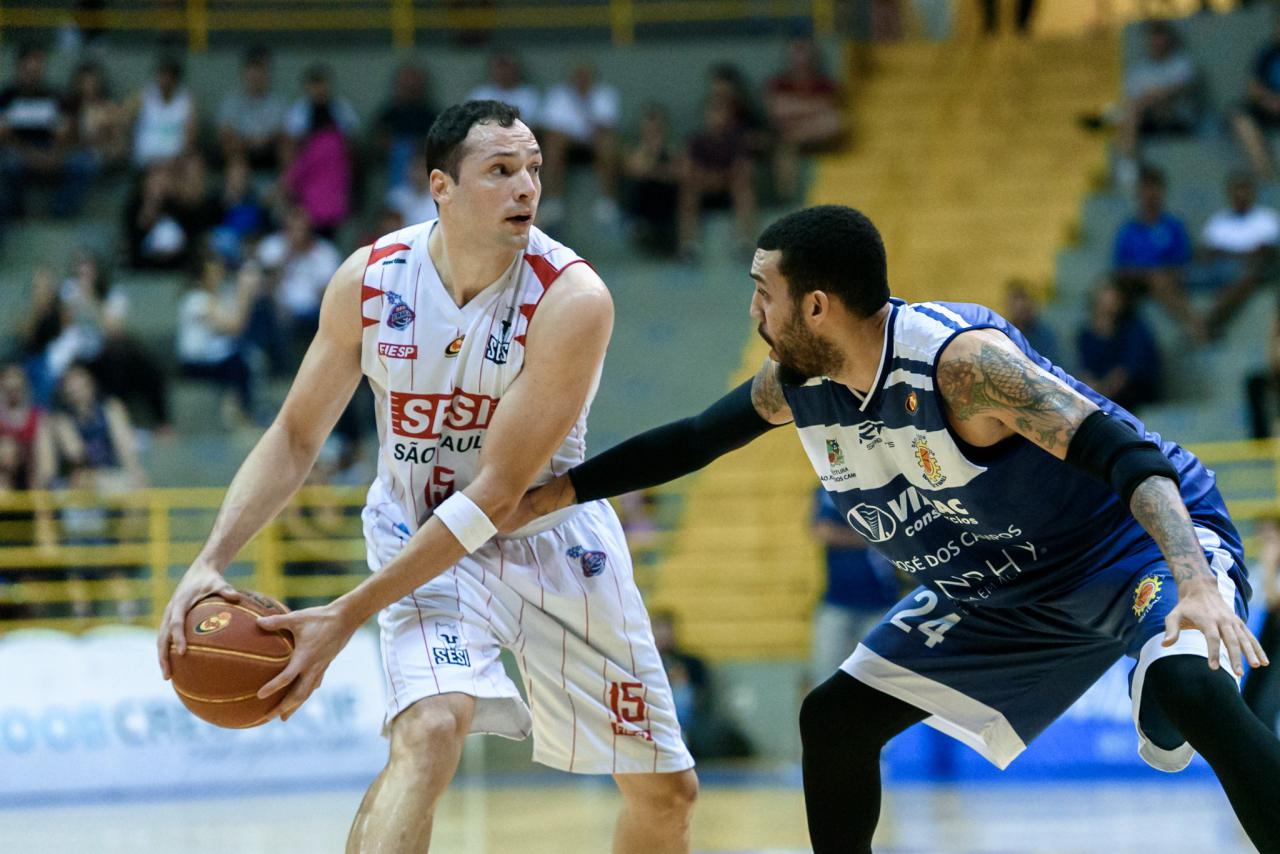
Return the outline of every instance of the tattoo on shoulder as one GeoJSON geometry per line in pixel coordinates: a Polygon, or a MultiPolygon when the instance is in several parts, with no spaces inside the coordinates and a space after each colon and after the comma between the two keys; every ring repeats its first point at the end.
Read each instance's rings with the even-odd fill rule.
{"type": "Polygon", "coordinates": [[[1024,357],[1005,348],[984,342],[978,351],[948,358],[939,364],[937,373],[939,389],[954,416],[962,421],[984,414],[1011,413],[1018,429],[1047,449],[1068,445],[1085,413],[1083,402],[1056,380],[1040,371],[1024,357]]]}
{"type": "Polygon", "coordinates": [[[777,368],[770,360],[764,364],[754,377],[751,388],[751,397],[754,407],[761,416],[770,419],[788,411],[788,407],[778,375],[777,368]]]}

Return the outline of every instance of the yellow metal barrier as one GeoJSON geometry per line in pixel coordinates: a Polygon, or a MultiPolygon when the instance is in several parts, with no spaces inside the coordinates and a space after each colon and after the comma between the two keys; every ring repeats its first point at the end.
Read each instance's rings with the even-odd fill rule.
{"type": "Polygon", "coordinates": [[[136,0],[104,9],[78,9],[74,3],[0,1],[0,38],[12,31],[61,28],[69,23],[88,29],[186,33],[189,50],[206,51],[212,32],[244,32],[386,31],[396,49],[412,48],[417,31],[494,31],[508,29],[569,29],[596,28],[608,31],[615,45],[632,44],[639,24],[708,23],[754,20],[811,19],[815,32],[823,36],[835,30],[836,0],[583,0],[553,4],[530,2],[509,5],[473,0],[365,0],[359,3],[342,0],[184,0],[180,5],[172,0],[136,0]]]}
{"type": "MultiPolygon", "coordinates": [[[[0,630],[37,627],[83,630],[99,624],[126,622],[155,624],[181,574],[199,552],[224,494],[222,489],[152,489],[112,495],[83,491],[8,493],[0,496],[0,630]]],[[[248,544],[227,572],[230,580],[239,586],[256,589],[299,607],[328,600],[350,590],[367,572],[359,514],[364,502],[364,488],[305,487],[286,511],[248,544]]],[[[1258,518],[1280,515],[1280,440],[1203,444],[1193,450],[1216,471],[1234,517],[1247,535],[1258,518]]],[[[662,553],[671,532],[661,530],[642,545],[638,537],[632,548],[643,590],[660,574],[662,553]]],[[[750,490],[733,490],[722,498],[727,510],[722,516],[726,527],[762,525],[756,514],[728,510],[728,506],[758,500],[750,490]]],[[[727,529],[722,540],[741,540],[727,529]]],[[[1252,537],[1246,537],[1246,548],[1253,550],[1252,537]]]]}

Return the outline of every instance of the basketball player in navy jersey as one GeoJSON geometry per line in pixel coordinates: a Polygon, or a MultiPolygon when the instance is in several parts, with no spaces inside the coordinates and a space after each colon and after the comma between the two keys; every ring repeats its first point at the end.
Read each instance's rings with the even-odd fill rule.
{"type": "Polygon", "coordinates": [[[804,787],[811,840],[818,853],[868,852],[880,811],[880,753],[887,740],[920,720],[951,734],[1003,769],[1123,654],[1135,659],[1131,688],[1140,755],[1155,768],[1177,772],[1199,751],[1215,771],[1248,836],[1262,852],[1280,852],[1280,742],[1244,705],[1236,687],[1245,659],[1256,668],[1269,662],[1243,620],[1249,590],[1241,543],[1210,473],[1192,453],[1146,430],[1138,419],[1038,355],[1015,328],[985,306],[950,303],[907,304],[889,296],[883,241],[872,222],[852,208],[824,205],[788,215],[763,232],[753,262],[751,315],[772,350],[758,374],[699,415],[648,431],[594,458],[528,495],[517,518],[660,483],[689,473],[779,424],[793,422],[820,480],[850,524],[919,585],[859,644],[835,675],[809,693],[801,709],[804,787]]]}

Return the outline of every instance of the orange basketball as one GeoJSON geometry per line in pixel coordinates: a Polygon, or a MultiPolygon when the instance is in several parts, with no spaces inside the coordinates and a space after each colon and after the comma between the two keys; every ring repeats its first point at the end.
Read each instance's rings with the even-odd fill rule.
{"type": "Polygon", "coordinates": [[[284,689],[262,700],[257,697],[257,691],[286,667],[293,650],[292,638],[285,632],[269,632],[258,627],[256,617],[286,613],[288,609],[273,599],[251,591],[242,591],[243,599],[235,604],[215,595],[201,600],[187,614],[185,624],[187,649],[183,656],[170,649],[171,682],[184,705],[201,719],[227,728],[246,728],[261,724],[282,698],[284,689]]]}

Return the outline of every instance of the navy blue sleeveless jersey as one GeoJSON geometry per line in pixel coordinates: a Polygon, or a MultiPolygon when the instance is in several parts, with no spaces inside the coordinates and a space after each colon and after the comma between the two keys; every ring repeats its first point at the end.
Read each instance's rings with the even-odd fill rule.
{"type": "MultiPolygon", "coordinates": [[[[1137,418],[1037,354],[1014,327],[990,309],[974,304],[931,302],[911,305],[894,299],[875,385],[865,397],[832,380],[820,378],[783,389],[802,443],[822,483],[850,524],[901,571],[959,604],[1020,605],[1064,593],[1137,550],[1151,546],[1150,539],[1111,487],[1058,459],[1019,435],[985,449],[968,446],[949,429],[936,385],[937,356],[958,333],[987,327],[1004,333],[1035,363],[1160,446],[1180,474],[1182,495],[1195,523],[1211,529],[1238,552],[1241,547],[1210,472],[1191,452],[1148,431],[1137,418]]],[[[1248,597],[1248,584],[1238,571],[1232,577],[1248,597]]]]}

